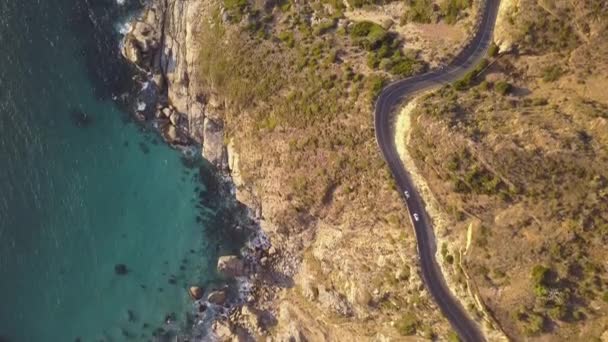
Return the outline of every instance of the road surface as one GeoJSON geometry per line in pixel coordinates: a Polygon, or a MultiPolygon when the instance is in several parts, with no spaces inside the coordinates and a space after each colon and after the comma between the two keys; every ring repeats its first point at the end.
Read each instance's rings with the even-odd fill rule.
{"type": "Polygon", "coordinates": [[[485,340],[478,326],[469,316],[466,311],[453,296],[446,285],[442,274],[435,258],[436,246],[432,227],[425,211],[423,203],[408,174],[396,150],[393,124],[395,112],[401,107],[406,100],[415,94],[443,84],[450,83],[460,78],[470,70],[484,57],[491,42],[500,0],[486,0],[477,32],[471,41],[448,66],[428,73],[394,82],[383,89],[377,100],[375,108],[375,126],[377,142],[396,182],[397,187],[405,201],[416,235],[422,278],[428,290],[447,319],[463,341],[472,342],[485,340]]]}

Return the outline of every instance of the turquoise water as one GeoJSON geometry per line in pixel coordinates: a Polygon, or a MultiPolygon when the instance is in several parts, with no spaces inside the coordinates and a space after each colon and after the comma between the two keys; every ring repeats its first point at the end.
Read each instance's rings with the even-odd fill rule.
{"type": "Polygon", "coordinates": [[[163,144],[156,134],[130,122],[115,99],[131,87],[127,67],[118,62],[115,24],[136,8],[107,0],[3,1],[0,5],[0,182],[0,341],[99,341],[150,340],[155,328],[176,329],[185,327],[192,304],[185,290],[190,284],[206,284],[216,280],[214,269],[218,254],[236,250],[239,244],[223,230],[230,222],[230,215],[222,211],[214,174],[199,161],[184,162],[181,154],[163,144]],[[125,264],[129,273],[121,276],[114,271],[117,264],[125,264]],[[164,325],[167,316],[174,316],[176,324],[164,325]]]}

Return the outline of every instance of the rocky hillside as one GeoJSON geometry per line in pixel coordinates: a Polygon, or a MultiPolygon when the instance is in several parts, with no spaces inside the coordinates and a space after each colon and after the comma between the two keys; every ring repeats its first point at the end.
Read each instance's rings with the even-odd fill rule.
{"type": "Polygon", "coordinates": [[[412,115],[413,125],[408,148],[453,228],[445,238],[448,242],[442,251],[446,255],[453,254],[467,243],[467,229],[472,231],[471,248],[467,253],[464,263],[483,299],[506,333],[515,340],[536,339],[551,341],[599,340],[608,338],[608,269],[605,245],[608,232],[608,95],[608,43],[605,38],[608,24],[608,5],[603,1],[560,1],[514,0],[503,2],[495,38],[500,49],[492,48],[487,63],[464,79],[422,98],[412,115]]]}
{"type": "Polygon", "coordinates": [[[414,235],[375,142],[372,121],[372,104],[375,95],[387,81],[421,72],[450,60],[471,33],[480,1],[395,1],[380,5],[363,1],[318,1],[155,0],[125,38],[124,55],[136,64],[150,81],[140,95],[139,119],[155,121],[169,142],[177,146],[194,142],[203,144],[203,154],[215,165],[230,172],[237,187],[237,198],[249,207],[274,246],[259,260],[262,267],[253,269],[249,275],[255,285],[253,295],[241,309],[232,313],[228,321],[216,324],[216,334],[225,340],[235,336],[257,340],[269,335],[277,340],[400,340],[410,336],[456,338],[425,290],[418,276],[414,235]]]}

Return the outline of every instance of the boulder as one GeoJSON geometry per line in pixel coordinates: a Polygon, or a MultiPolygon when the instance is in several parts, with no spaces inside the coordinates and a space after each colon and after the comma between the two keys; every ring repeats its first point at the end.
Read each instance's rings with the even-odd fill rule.
{"type": "Polygon", "coordinates": [[[122,53],[125,58],[131,62],[137,65],[141,64],[142,58],[142,54],[139,45],[137,41],[133,35],[128,34],[125,39],[123,45],[122,53]]]}
{"type": "Polygon", "coordinates": [[[179,115],[175,112],[174,112],[170,114],[169,118],[172,125],[177,126],[179,125],[179,115]]]}
{"type": "Polygon", "coordinates": [[[190,296],[193,300],[200,300],[203,296],[204,291],[203,290],[201,287],[195,286],[191,286],[188,291],[188,292],[190,296]]]}
{"type": "Polygon", "coordinates": [[[223,305],[225,302],[227,298],[227,294],[225,290],[215,290],[217,291],[213,291],[208,295],[207,299],[210,303],[218,305],[223,305]]]}
{"type": "Polygon", "coordinates": [[[170,108],[168,107],[166,107],[162,109],[162,112],[165,117],[170,118],[172,114],[172,112],[170,108]]]}
{"type": "Polygon", "coordinates": [[[245,275],[244,263],[238,256],[232,255],[227,256],[223,256],[219,258],[217,266],[217,271],[222,275],[228,277],[234,277],[241,276],[245,275]]]}
{"type": "Polygon", "coordinates": [[[168,125],[166,131],[165,130],[167,140],[170,142],[175,142],[177,139],[178,138],[177,131],[176,127],[172,125],[168,125]]]}
{"type": "Polygon", "coordinates": [[[125,275],[128,273],[128,269],[126,265],[124,264],[117,264],[114,266],[114,270],[117,275],[125,275]]]}

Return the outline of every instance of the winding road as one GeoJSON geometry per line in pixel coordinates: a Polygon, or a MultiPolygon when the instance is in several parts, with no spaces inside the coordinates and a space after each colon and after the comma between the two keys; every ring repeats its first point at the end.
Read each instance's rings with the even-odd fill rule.
{"type": "Polygon", "coordinates": [[[484,57],[491,42],[500,0],[486,0],[476,34],[470,42],[455,58],[448,66],[431,72],[391,83],[382,90],[376,102],[375,111],[375,128],[377,142],[396,182],[397,187],[405,201],[416,235],[422,278],[428,290],[444,315],[449,321],[462,340],[469,342],[484,341],[484,337],[478,326],[470,317],[466,311],[454,297],[445,283],[443,276],[435,258],[436,248],[433,230],[424,208],[423,202],[403,165],[396,148],[393,125],[395,111],[399,109],[407,99],[420,92],[445,84],[450,83],[462,77],[484,57]]]}

